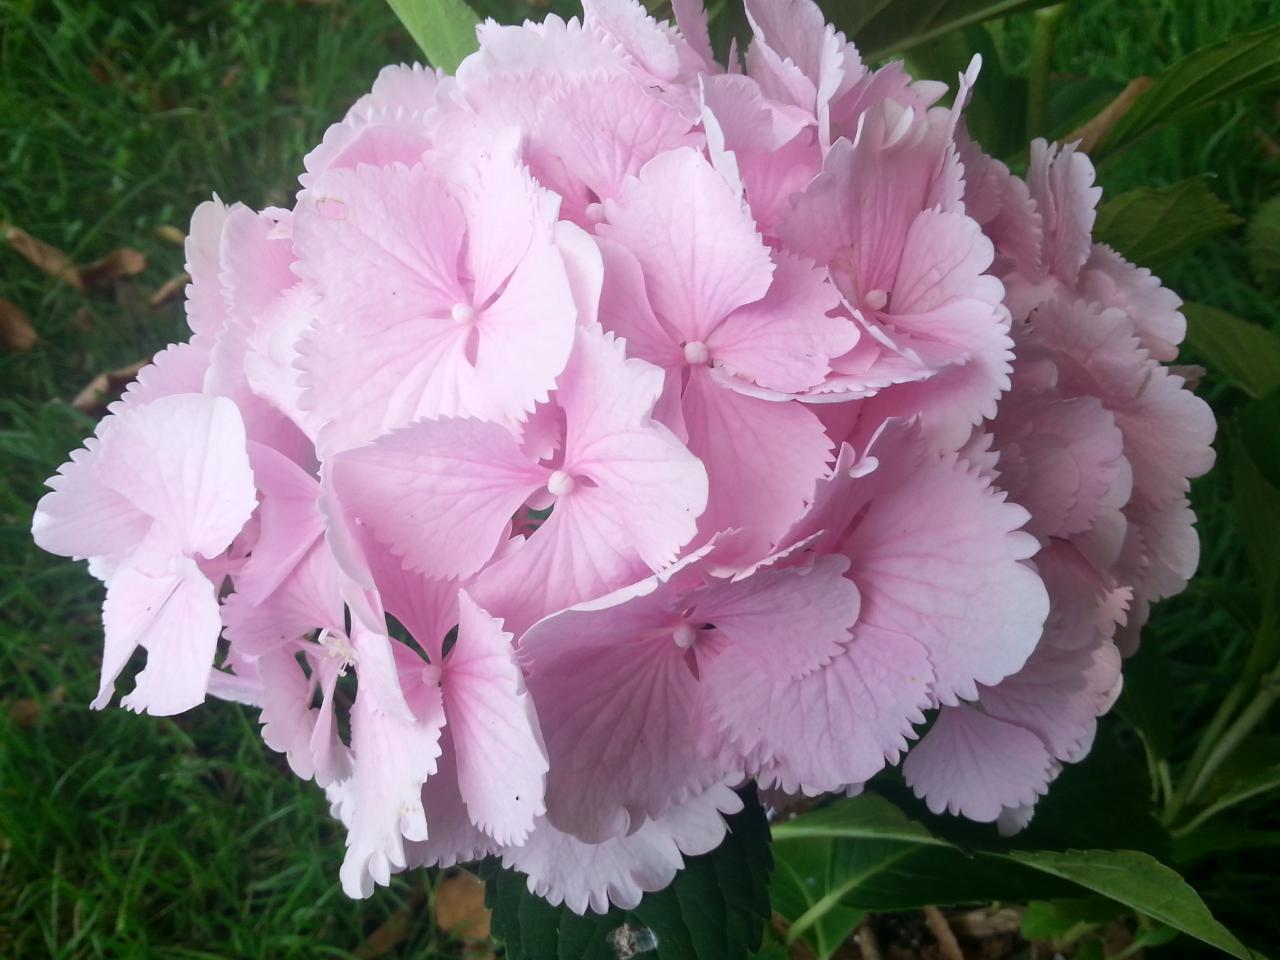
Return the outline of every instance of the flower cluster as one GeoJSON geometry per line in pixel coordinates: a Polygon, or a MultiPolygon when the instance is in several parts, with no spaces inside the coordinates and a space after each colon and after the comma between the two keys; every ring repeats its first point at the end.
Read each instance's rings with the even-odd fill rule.
{"type": "Polygon", "coordinates": [[[584,19],[479,28],[480,48],[451,76],[394,65],[308,155],[293,210],[201,204],[188,243],[190,339],[161,351],[57,476],[35,514],[34,537],[48,551],[84,559],[106,584],[101,708],[138,647],[147,654],[124,705],[163,716],[218,696],[260,706],[263,740],[326,791],[348,834],[342,886],[361,897],[398,870],[497,855],[547,898],[580,911],[630,905],[722,839],[741,784],[754,779],[773,799],[853,791],[890,763],[932,807],[1017,829],[1063,764],[1084,756],[1151,602],[1182,588],[1197,562],[1186,480],[1211,466],[1212,415],[1168,366],[1184,329],[1177,296],[1090,236],[1098,191],[1086,156],[1036,142],[1024,181],[968,140],[961,115],[978,63],[959,79],[948,107],[943,84],[911,79],[897,62],[873,71],[808,0],[750,0],[751,44],[725,68],[714,61],[699,0],[674,3],[679,28],[652,20],[636,0],[586,0],[584,19]]]}

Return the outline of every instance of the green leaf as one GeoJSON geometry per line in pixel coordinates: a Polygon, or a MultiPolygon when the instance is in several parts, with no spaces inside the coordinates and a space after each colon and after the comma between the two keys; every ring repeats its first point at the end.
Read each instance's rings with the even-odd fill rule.
{"type": "MultiPolygon", "coordinates": [[[[899,909],[928,904],[1078,897],[1084,892],[1102,896],[1245,960],[1251,956],[1244,946],[1213,917],[1193,889],[1173,871],[1148,854],[1130,850],[990,850],[966,852],[907,818],[883,797],[866,794],[774,826],[775,850],[780,861],[791,858],[790,844],[827,839],[832,846],[824,894],[806,898],[806,911],[792,920],[791,934],[802,935],[834,908],[899,909]]],[[[814,863],[815,853],[810,845],[797,863],[814,863]]]]}
{"type": "Polygon", "coordinates": [[[481,19],[464,0],[387,0],[390,6],[422,51],[431,65],[450,73],[454,72],[461,61],[479,47],[475,30],[481,19]]]}
{"type": "Polygon", "coordinates": [[[1212,372],[1225,376],[1254,398],[1260,398],[1280,386],[1280,337],[1266,328],[1214,307],[1189,301],[1182,306],[1188,322],[1187,342],[1208,363],[1212,372]]]}
{"type": "Polygon", "coordinates": [[[1255,213],[1249,224],[1248,233],[1249,250],[1254,272],[1260,286],[1273,290],[1280,290],[1280,196],[1276,196],[1266,203],[1255,213]]]}
{"type": "Polygon", "coordinates": [[[1236,937],[1214,918],[1197,893],[1173,870],[1146,854],[1124,850],[1088,850],[1084,851],[1014,851],[1008,855],[1021,864],[1070,882],[1112,900],[1243,960],[1250,960],[1252,954],[1236,937]]]}
{"type": "Polygon", "coordinates": [[[705,855],[689,858],[673,883],[664,890],[644,896],[639,905],[628,912],[614,908],[606,914],[575,914],[564,906],[554,907],[527,890],[526,878],[491,859],[481,864],[480,874],[486,883],[486,904],[492,909],[492,934],[504,944],[507,960],[612,960],[642,945],[655,960],[738,960],[749,957],[760,945],[770,910],[768,886],[772,862],[767,821],[753,789],[743,792],[744,810],[728,819],[729,833],[719,848],[705,855]]]}
{"type": "Polygon", "coordinates": [[[1014,13],[1052,5],[1056,0],[863,0],[855,3],[848,0],[819,0],[826,17],[855,42],[864,59],[872,61],[881,60],[956,30],[1014,13]]]}
{"type": "Polygon", "coordinates": [[[1225,98],[1280,85],[1280,24],[1251,33],[1240,34],[1193,52],[1163,72],[1133,106],[1115,125],[1094,152],[1095,159],[1125,148],[1147,133],[1167,124],[1179,121],[1199,110],[1225,98]]]}
{"type": "MultiPolygon", "coordinates": [[[[793,918],[804,916],[830,891],[834,875],[833,844],[822,838],[800,838],[778,847],[775,858],[775,869],[771,884],[772,908],[784,917],[793,918]]],[[[821,914],[816,922],[802,933],[820,960],[827,960],[847,939],[867,912],[837,903],[821,914]]]]}
{"type": "Polygon", "coordinates": [[[1095,239],[1108,244],[1133,261],[1157,271],[1169,265],[1205,241],[1242,222],[1208,188],[1203,178],[1191,178],[1166,187],[1136,189],[1116,196],[1099,206],[1094,232],[1095,239]]]}
{"type": "Polygon", "coordinates": [[[1098,897],[1081,897],[1044,901],[1034,901],[1028,904],[1023,914],[1021,925],[1021,933],[1025,939],[1061,939],[1080,932],[1089,927],[1110,922],[1118,917],[1122,908],[1109,899],[1098,897]]]}

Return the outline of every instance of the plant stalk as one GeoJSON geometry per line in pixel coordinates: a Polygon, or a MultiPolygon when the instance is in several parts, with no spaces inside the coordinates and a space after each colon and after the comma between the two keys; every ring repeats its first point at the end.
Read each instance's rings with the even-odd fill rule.
{"type": "Polygon", "coordinates": [[[1035,11],[1028,81],[1026,126],[1028,139],[1048,135],[1050,74],[1052,63],[1053,44],[1057,26],[1067,11],[1069,3],[1062,3],[1035,11]]]}

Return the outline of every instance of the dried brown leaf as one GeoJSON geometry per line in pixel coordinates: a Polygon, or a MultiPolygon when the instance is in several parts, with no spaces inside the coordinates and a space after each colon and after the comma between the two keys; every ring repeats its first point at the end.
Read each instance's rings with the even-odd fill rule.
{"type": "Polygon", "coordinates": [[[1131,81],[1122,92],[1090,120],[1063,138],[1063,142],[1080,141],[1080,149],[1085,152],[1091,152],[1102,142],[1121,117],[1129,111],[1137,100],[1153,83],[1152,77],[1140,76],[1131,81]]]}
{"type": "Polygon", "coordinates": [[[401,943],[408,938],[417,920],[417,915],[425,899],[425,894],[420,883],[415,883],[405,906],[393,912],[376,928],[354,952],[354,956],[361,960],[376,960],[389,954],[401,943]]]}
{"type": "Polygon", "coordinates": [[[145,254],[131,247],[123,247],[112,251],[97,261],[80,268],[81,287],[87,291],[100,289],[110,286],[114,281],[122,277],[137,275],[145,270],[147,262],[145,254]]]}
{"type": "Polygon", "coordinates": [[[26,729],[33,727],[39,722],[41,715],[41,707],[39,701],[33,698],[19,698],[12,703],[9,711],[11,719],[19,728],[26,729]]]}
{"type": "Polygon", "coordinates": [[[78,290],[83,290],[83,283],[79,269],[73,262],[69,256],[59,249],[35,237],[19,227],[3,222],[0,226],[3,230],[6,240],[14,250],[43,272],[67,283],[78,290]]]}
{"type": "Polygon", "coordinates": [[[109,404],[119,397],[124,389],[136,376],[139,371],[150,362],[150,357],[126,366],[97,375],[77,395],[72,401],[72,407],[87,414],[101,413],[109,404]]]}
{"type": "Polygon", "coordinates": [[[23,353],[32,349],[39,340],[37,333],[23,310],[7,299],[0,299],[0,351],[12,353],[23,353]]]}
{"type": "Polygon", "coordinates": [[[436,887],[434,901],[436,921],[440,930],[465,943],[488,943],[490,935],[490,912],[484,905],[484,883],[466,871],[459,871],[444,878],[436,887]]]}
{"type": "Polygon", "coordinates": [[[159,238],[173,245],[180,247],[185,245],[186,236],[185,232],[174,226],[167,224],[163,224],[156,227],[155,232],[159,238]]]}
{"type": "Polygon", "coordinates": [[[191,277],[185,271],[170,278],[155,291],[150,298],[149,303],[151,307],[157,308],[182,295],[186,287],[191,281],[191,277]]]}

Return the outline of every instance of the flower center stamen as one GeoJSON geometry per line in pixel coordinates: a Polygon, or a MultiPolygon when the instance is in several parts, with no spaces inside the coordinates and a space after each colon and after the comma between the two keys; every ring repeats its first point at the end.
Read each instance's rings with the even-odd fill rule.
{"type": "Polygon", "coordinates": [[[471,325],[475,323],[478,315],[476,310],[471,304],[459,302],[454,305],[451,309],[451,316],[454,321],[461,325],[471,325]]]}
{"type": "Polygon", "coordinates": [[[686,362],[691,365],[701,365],[706,364],[709,360],[709,350],[706,344],[701,341],[690,341],[685,344],[683,348],[684,357],[686,362]]]}
{"type": "Polygon", "coordinates": [[[690,623],[681,623],[675,627],[672,633],[672,637],[676,646],[682,650],[688,650],[693,646],[697,639],[697,631],[690,623]]]}
{"type": "Polygon", "coordinates": [[[564,496],[572,492],[577,484],[574,477],[562,470],[556,470],[549,477],[547,483],[547,489],[554,496],[559,497],[564,496]]]}
{"type": "Polygon", "coordinates": [[[887,292],[881,289],[873,289],[865,295],[865,303],[867,307],[873,310],[881,310],[888,304],[888,296],[887,292]]]}

